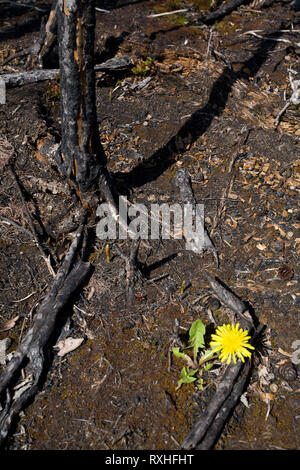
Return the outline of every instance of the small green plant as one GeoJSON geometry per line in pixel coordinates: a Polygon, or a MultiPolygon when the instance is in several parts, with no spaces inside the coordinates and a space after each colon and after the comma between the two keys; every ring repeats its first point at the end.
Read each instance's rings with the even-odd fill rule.
{"type": "Polygon", "coordinates": [[[133,74],[137,76],[144,76],[153,71],[154,66],[154,62],[152,58],[151,57],[147,57],[146,60],[140,60],[132,69],[133,74]]]}
{"type": "Polygon", "coordinates": [[[178,381],[177,390],[185,383],[191,383],[197,380],[196,376],[197,372],[199,376],[198,381],[198,386],[201,390],[203,387],[203,380],[200,376],[203,370],[208,370],[213,364],[207,364],[204,366],[205,362],[207,362],[216,354],[211,349],[205,350],[198,361],[198,356],[199,350],[205,348],[205,343],[204,339],[206,328],[203,322],[198,318],[191,326],[189,332],[189,348],[192,348],[193,357],[185,353],[180,351],[179,347],[174,347],[172,351],[175,357],[182,359],[186,362],[188,367],[182,367],[180,380],[178,381]]]}
{"type": "Polygon", "coordinates": [[[186,17],[182,15],[174,15],[172,19],[169,20],[173,22],[173,23],[179,26],[184,26],[188,24],[188,21],[186,17]]]}
{"type": "Polygon", "coordinates": [[[191,369],[188,367],[183,367],[181,371],[181,378],[178,382],[177,390],[178,389],[179,389],[182,384],[187,383],[191,383],[197,380],[197,378],[193,376],[198,372],[198,369],[191,369]]]}
{"type": "Polygon", "coordinates": [[[212,361],[218,357],[222,362],[226,360],[228,365],[232,361],[236,364],[236,355],[243,363],[245,357],[250,357],[252,353],[248,350],[255,348],[247,342],[250,338],[247,331],[239,327],[239,322],[235,325],[223,325],[216,328],[216,333],[211,336],[210,348],[205,349],[205,336],[206,328],[203,322],[198,318],[191,326],[189,332],[189,344],[188,348],[192,348],[192,357],[181,351],[179,347],[174,347],[172,350],[174,356],[183,360],[187,363],[187,367],[182,367],[180,380],[178,381],[177,390],[185,383],[191,383],[197,380],[196,374],[198,374],[198,388],[203,390],[203,379],[201,378],[202,372],[210,369],[213,365],[212,361]],[[200,349],[203,352],[200,354],[200,349]]]}

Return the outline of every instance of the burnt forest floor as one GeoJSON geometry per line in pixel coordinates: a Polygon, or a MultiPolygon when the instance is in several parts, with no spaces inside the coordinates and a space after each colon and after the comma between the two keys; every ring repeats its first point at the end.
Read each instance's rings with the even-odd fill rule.
{"type": "MultiPolygon", "coordinates": [[[[110,262],[105,253],[106,242],[95,237],[97,219],[94,214],[88,221],[93,272],[66,313],[70,318],[67,335],[84,340],[77,349],[63,356],[54,354],[41,390],[23,412],[6,444],[7,449],[43,450],[98,449],[177,449],[208,402],[220,377],[220,368],[204,375],[202,391],[193,382],[177,388],[182,362],[174,357],[170,368],[169,352],[175,319],[179,318],[183,340],[193,321],[199,317],[210,328],[212,312],[218,325],[234,320],[233,313],[216,299],[204,275],[204,270],[217,277],[250,306],[259,322],[265,325],[266,355],[256,358],[247,392],[239,403],[216,444],[215,449],[300,449],[300,366],[292,362],[294,341],[300,340],[299,313],[299,168],[300,106],[290,105],[275,128],[274,119],[292,93],[288,69],[299,72],[300,16],[286,2],[256,2],[235,11],[211,27],[193,23],[200,10],[209,8],[204,0],[118,1],[108,14],[96,12],[96,58],[97,62],[124,55],[131,56],[132,67],[120,73],[97,73],[97,109],[100,135],[110,170],[129,201],[146,205],[180,202],[180,192],[173,182],[177,169],[185,168],[190,175],[196,201],[205,205],[205,224],[220,257],[219,269],[211,252],[196,254],[185,249],[185,240],[144,240],[137,256],[147,278],[136,286],[134,305],[126,306],[126,281],[124,262],[110,241],[110,262]],[[191,6],[190,12],[151,19],[147,15],[191,6]]],[[[0,131],[15,149],[14,168],[41,243],[50,249],[59,265],[68,248],[78,222],[79,200],[56,170],[40,157],[39,146],[49,134],[59,140],[60,118],[58,80],[7,89],[7,103],[0,106],[0,131]]],[[[53,280],[32,238],[1,218],[0,222],[1,322],[0,341],[8,337],[6,354],[13,351],[30,325],[36,308],[53,280]]],[[[38,35],[42,12],[5,3],[0,23],[0,61],[32,44],[38,35]]],[[[0,215],[30,230],[20,194],[9,170],[1,168],[0,215]]],[[[39,68],[33,57],[20,57],[1,67],[1,74],[39,68]]],[[[130,243],[124,240],[118,244],[124,253],[129,253],[130,243]]],[[[51,1],[37,1],[35,6],[49,10],[51,1]]],[[[50,67],[58,67],[54,53],[50,67]]],[[[110,8],[108,2],[101,2],[103,8],[110,8]]]]}

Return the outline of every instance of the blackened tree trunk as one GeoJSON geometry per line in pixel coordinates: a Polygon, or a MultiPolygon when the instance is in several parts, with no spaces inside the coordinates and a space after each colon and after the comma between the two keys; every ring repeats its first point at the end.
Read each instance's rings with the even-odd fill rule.
{"type": "Polygon", "coordinates": [[[60,69],[61,119],[61,145],[56,160],[61,171],[66,177],[75,180],[81,193],[90,189],[103,173],[106,163],[105,155],[100,142],[97,122],[96,107],[94,60],[95,0],[58,0],[58,34],[60,69]]]}

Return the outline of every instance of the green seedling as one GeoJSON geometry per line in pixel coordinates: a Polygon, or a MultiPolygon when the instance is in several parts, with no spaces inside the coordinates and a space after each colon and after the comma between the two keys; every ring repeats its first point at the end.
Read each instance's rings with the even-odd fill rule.
{"type": "Polygon", "coordinates": [[[178,25],[179,26],[184,26],[188,24],[188,20],[182,15],[176,15],[172,18],[172,22],[178,25]]]}
{"type": "Polygon", "coordinates": [[[199,371],[196,369],[192,370],[187,367],[183,367],[181,371],[181,377],[179,381],[178,380],[178,385],[176,389],[177,391],[181,386],[182,384],[187,383],[191,383],[197,380],[197,378],[193,376],[199,371]]]}
{"type": "Polygon", "coordinates": [[[151,57],[147,57],[146,60],[140,60],[132,69],[133,74],[137,76],[144,76],[151,72],[153,69],[154,63],[153,65],[153,60],[151,57]]]}
{"type": "Polygon", "coordinates": [[[197,368],[197,365],[195,364],[190,356],[184,353],[180,352],[179,348],[177,346],[175,349],[175,346],[172,350],[174,356],[179,358],[182,359],[187,362],[188,366],[195,369],[197,368]]]}
{"type": "MultiPolygon", "coordinates": [[[[200,375],[202,370],[208,370],[212,367],[212,363],[205,364],[216,354],[210,349],[205,350],[198,361],[198,357],[199,351],[205,347],[205,343],[204,339],[206,328],[203,322],[198,318],[191,326],[189,332],[189,347],[192,348],[193,358],[181,351],[179,347],[174,347],[172,351],[175,357],[181,359],[187,363],[187,367],[183,367],[181,371],[181,377],[178,383],[176,390],[180,388],[183,383],[191,383],[197,380],[196,374],[200,375]]],[[[201,391],[203,388],[203,380],[199,376],[198,381],[198,387],[201,391]]]]}

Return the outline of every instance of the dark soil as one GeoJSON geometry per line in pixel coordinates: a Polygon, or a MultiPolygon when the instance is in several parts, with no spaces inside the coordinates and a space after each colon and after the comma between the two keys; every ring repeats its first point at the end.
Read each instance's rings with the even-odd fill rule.
{"type": "MultiPolygon", "coordinates": [[[[221,375],[212,370],[205,374],[203,390],[187,383],[176,391],[182,363],[174,358],[169,371],[169,352],[175,318],[179,318],[183,340],[194,319],[200,318],[210,327],[209,306],[219,324],[233,321],[233,312],[218,303],[203,274],[204,270],[219,278],[242,299],[249,303],[258,321],[265,325],[266,355],[256,357],[244,401],[239,403],[216,444],[216,449],[300,449],[300,367],[292,363],[293,341],[300,340],[299,313],[299,139],[300,106],[290,105],[276,129],[273,120],[291,95],[288,68],[299,72],[300,16],[285,1],[257,2],[241,8],[215,24],[211,41],[216,54],[207,49],[212,27],[194,23],[200,10],[208,6],[202,1],[119,1],[109,14],[97,12],[96,41],[97,62],[127,54],[132,58],[134,71],[97,75],[97,107],[100,135],[110,168],[123,194],[127,194],[130,201],[144,204],[181,202],[179,192],[173,181],[177,168],[184,168],[190,173],[196,200],[205,205],[205,223],[220,257],[219,269],[211,253],[196,254],[186,250],[184,240],[149,240],[141,243],[138,258],[146,278],[137,285],[134,306],[126,305],[126,276],[124,262],[111,243],[111,261],[107,261],[104,241],[95,238],[96,217],[89,219],[91,276],[67,313],[71,319],[69,336],[85,339],[78,349],[62,357],[55,354],[39,393],[23,413],[7,443],[7,449],[179,449],[184,438],[207,404],[221,375]],[[188,13],[152,18],[147,15],[186,7],[192,8],[188,13]],[[222,213],[218,216],[226,187],[227,195],[222,213]],[[146,77],[152,78],[144,87],[140,86],[146,77]],[[182,281],[188,286],[182,295],[182,281]]],[[[59,140],[60,118],[58,81],[54,80],[7,90],[7,105],[0,105],[1,132],[15,148],[14,167],[42,245],[46,251],[50,250],[59,266],[74,234],[68,224],[78,225],[79,200],[56,169],[40,158],[38,147],[49,134],[59,140]]],[[[4,223],[0,221],[1,325],[18,316],[15,327],[0,333],[0,339],[11,338],[8,353],[13,351],[29,326],[37,306],[53,280],[34,242],[20,230],[4,223]]],[[[38,35],[42,11],[8,4],[3,5],[0,23],[0,61],[31,45],[38,35]]],[[[23,203],[10,172],[5,168],[1,173],[0,214],[30,230],[23,203]]],[[[2,74],[38,68],[34,57],[20,57],[1,67],[2,74]]],[[[49,10],[51,1],[37,2],[35,6],[49,10]]],[[[118,244],[124,253],[129,253],[130,241],[118,244]]],[[[47,66],[58,67],[55,52],[47,66]]],[[[108,0],[100,7],[111,8],[108,0]]]]}

